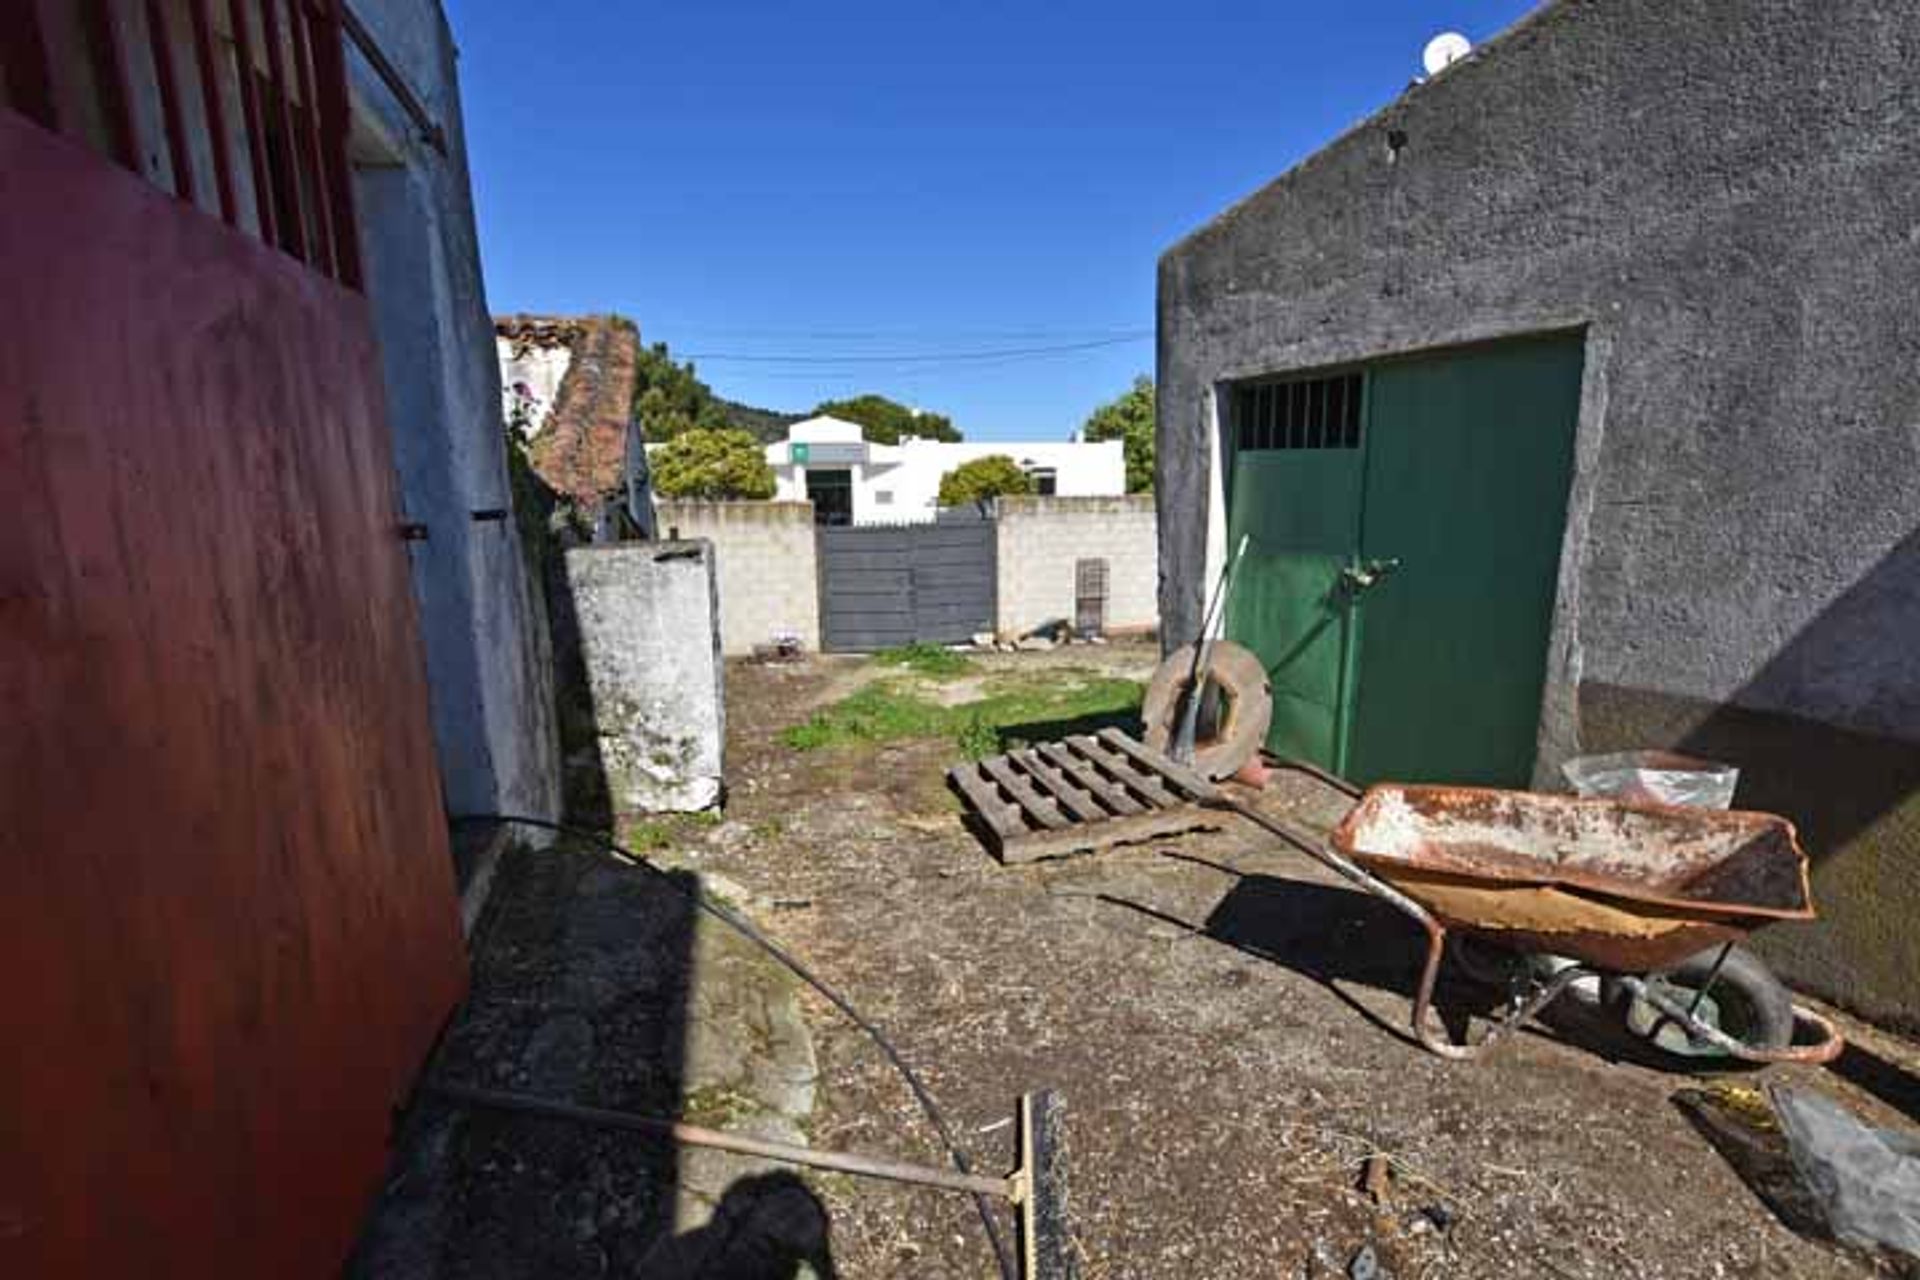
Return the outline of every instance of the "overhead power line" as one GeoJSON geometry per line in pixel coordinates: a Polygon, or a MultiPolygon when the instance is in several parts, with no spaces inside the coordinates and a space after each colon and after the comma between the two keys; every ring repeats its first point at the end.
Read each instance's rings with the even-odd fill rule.
{"type": "Polygon", "coordinates": [[[1074,343],[1016,348],[1004,348],[972,351],[828,354],[820,353],[755,353],[721,352],[687,353],[682,358],[694,361],[782,364],[786,365],[913,364],[945,364],[995,361],[1062,354],[1116,346],[1145,340],[1154,336],[1154,330],[1142,330],[1116,336],[1074,343]]]}

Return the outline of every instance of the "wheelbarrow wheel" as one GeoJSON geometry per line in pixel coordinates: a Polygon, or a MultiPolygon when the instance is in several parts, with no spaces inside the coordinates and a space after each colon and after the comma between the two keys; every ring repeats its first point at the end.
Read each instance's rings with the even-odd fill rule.
{"type": "MultiPolygon", "coordinates": [[[[1795,1018],[1791,994],[1758,956],[1736,945],[1722,959],[1720,946],[1706,949],[1666,971],[1649,976],[1649,982],[1660,982],[1684,1004],[1694,1005],[1697,992],[1707,992],[1698,1002],[1700,1018],[1753,1049],[1766,1051],[1786,1049],[1794,1040],[1795,1018]]],[[[1657,1047],[1682,1057],[1724,1057],[1719,1051],[1695,1042],[1682,1027],[1644,1007],[1636,1009],[1633,996],[1616,980],[1609,981],[1606,1002],[1628,1022],[1629,1029],[1657,1047]]]]}

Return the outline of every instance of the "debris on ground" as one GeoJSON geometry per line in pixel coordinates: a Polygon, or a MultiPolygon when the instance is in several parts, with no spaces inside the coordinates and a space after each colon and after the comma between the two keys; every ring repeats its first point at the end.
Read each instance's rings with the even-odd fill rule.
{"type": "Polygon", "coordinates": [[[1832,1099],[1817,1091],[1776,1086],[1768,1091],[1794,1165],[1837,1240],[1866,1250],[1886,1248],[1920,1263],[1920,1137],[1866,1125],[1832,1099]]]}

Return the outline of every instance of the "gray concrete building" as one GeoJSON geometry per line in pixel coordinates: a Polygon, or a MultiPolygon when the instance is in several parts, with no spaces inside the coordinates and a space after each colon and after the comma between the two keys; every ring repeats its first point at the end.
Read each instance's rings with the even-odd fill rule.
{"type": "Polygon", "coordinates": [[[386,0],[355,7],[386,67],[355,43],[348,58],[354,113],[352,157],[369,297],[382,353],[389,413],[405,512],[420,537],[410,544],[447,808],[453,815],[501,812],[556,816],[560,802],[559,752],[552,685],[553,669],[539,567],[530,561],[514,519],[493,327],[481,274],[453,37],[437,0],[386,0]]]}
{"type": "Polygon", "coordinates": [[[1794,818],[1813,857],[1819,924],[1768,929],[1760,948],[1803,987],[1890,1022],[1920,1026],[1920,465],[1920,7],[1898,0],[1830,5],[1558,0],[1401,97],[1165,253],[1159,268],[1159,500],[1162,622],[1169,646],[1194,635],[1213,570],[1242,535],[1251,547],[1229,624],[1275,666],[1277,742],[1362,776],[1548,785],[1571,754],[1665,746],[1739,765],[1738,804],[1794,818]]]}

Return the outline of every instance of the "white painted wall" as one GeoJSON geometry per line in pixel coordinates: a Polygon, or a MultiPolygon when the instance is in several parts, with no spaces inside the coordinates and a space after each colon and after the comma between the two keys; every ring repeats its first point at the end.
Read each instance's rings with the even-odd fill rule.
{"type": "Polygon", "coordinates": [[[1124,450],[1121,442],[950,442],[910,439],[897,446],[865,444],[861,426],[826,416],[793,424],[786,440],[766,446],[766,456],[776,475],[779,500],[807,500],[806,472],[811,468],[850,470],[853,487],[853,517],[855,524],[929,522],[936,517],[938,486],[943,475],[968,461],[1004,453],[1029,471],[1051,468],[1055,473],[1057,496],[1118,496],[1125,492],[1124,450]],[[862,460],[850,463],[814,458],[804,465],[793,461],[795,445],[860,446],[862,460]]]}
{"type": "Polygon", "coordinates": [[[572,349],[563,343],[550,346],[529,344],[520,346],[507,337],[496,337],[496,350],[501,370],[503,413],[509,425],[514,424],[517,412],[524,408],[524,422],[521,428],[522,437],[529,440],[543,432],[555,404],[561,384],[572,362],[572,349]]]}

